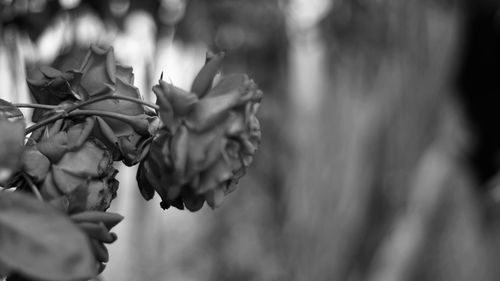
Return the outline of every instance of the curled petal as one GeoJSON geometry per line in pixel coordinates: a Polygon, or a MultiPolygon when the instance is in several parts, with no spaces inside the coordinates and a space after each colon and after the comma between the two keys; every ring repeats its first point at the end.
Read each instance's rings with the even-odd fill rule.
{"type": "Polygon", "coordinates": [[[115,72],[116,78],[120,79],[125,82],[131,85],[134,83],[134,79],[133,68],[129,66],[125,66],[120,64],[116,64],[116,74],[115,72]]]}
{"type": "Polygon", "coordinates": [[[183,199],[185,207],[192,212],[195,212],[201,209],[202,208],[205,201],[205,199],[203,196],[192,194],[184,194],[183,199]]]}
{"type": "Polygon", "coordinates": [[[82,72],[81,85],[90,96],[96,93],[101,93],[106,90],[107,86],[104,84],[109,84],[113,85],[115,82],[115,65],[113,47],[106,50],[93,45],[90,51],[84,61],[79,72],[82,72]]]}
{"type": "Polygon", "coordinates": [[[136,181],[137,179],[139,189],[141,194],[145,200],[150,200],[154,197],[155,189],[148,178],[148,174],[150,174],[149,172],[145,170],[145,165],[143,161],[139,166],[138,171],[136,177],[136,181]]]}
{"type": "Polygon", "coordinates": [[[78,151],[71,151],[64,154],[60,161],[56,162],[61,169],[68,171],[83,178],[90,177],[98,177],[107,173],[112,165],[112,159],[110,153],[101,145],[99,145],[95,142],[87,141],[78,151]]]}
{"type": "Polygon", "coordinates": [[[162,122],[166,127],[168,129],[172,132],[176,130],[175,129],[174,123],[175,124],[173,107],[172,106],[166,95],[164,94],[160,85],[156,85],[153,87],[153,91],[157,97],[157,99],[156,104],[160,106],[159,113],[162,122]]]}
{"type": "Polygon", "coordinates": [[[81,147],[88,138],[90,135],[94,127],[95,121],[95,119],[91,117],[87,117],[84,123],[79,123],[70,128],[67,133],[69,146],[68,147],[69,150],[73,150],[73,149],[81,147]]]}
{"type": "Polygon", "coordinates": [[[226,119],[229,114],[230,109],[240,103],[240,98],[239,93],[235,91],[224,95],[204,99],[199,102],[195,104],[193,111],[191,112],[186,120],[186,125],[191,129],[197,131],[204,131],[209,129],[221,123],[226,119]]]}
{"type": "Polygon", "coordinates": [[[207,52],[207,61],[195,78],[191,88],[191,92],[196,93],[200,99],[205,96],[212,85],[212,82],[216,74],[220,71],[225,53],[221,52],[210,56],[207,52]]]}
{"type": "Polygon", "coordinates": [[[35,183],[41,182],[44,180],[49,171],[51,163],[48,158],[41,153],[33,146],[27,148],[23,154],[22,163],[23,161],[23,171],[29,175],[35,183]]]}
{"type": "Polygon", "coordinates": [[[211,190],[205,195],[207,203],[213,209],[218,207],[223,203],[224,199],[224,191],[221,189],[215,189],[211,190]]]}
{"type": "Polygon", "coordinates": [[[67,149],[68,145],[68,141],[67,132],[61,131],[52,136],[47,139],[43,140],[36,145],[37,149],[53,163],[57,163],[63,156],[67,149]]]}
{"type": "Polygon", "coordinates": [[[159,82],[160,87],[161,91],[156,91],[157,96],[160,94],[165,96],[168,100],[172,106],[174,113],[180,115],[185,115],[190,112],[193,106],[198,100],[197,96],[195,94],[191,93],[179,88],[167,83],[164,80],[159,82]]]}
{"type": "Polygon", "coordinates": [[[184,126],[181,126],[172,140],[171,148],[172,154],[172,161],[175,168],[175,172],[180,176],[184,175],[186,167],[187,159],[187,155],[189,147],[188,146],[188,142],[189,138],[187,130],[184,126]]]}
{"type": "Polygon", "coordinates": [[[221,79],[212,89],[208,92],[207,97],[212,97],[222,95],[235,90],[238,90],[244,86],[245,82],[249,80],[248,76],[244,74],[229,74],[231,75],[223,76],[221,79]]]}

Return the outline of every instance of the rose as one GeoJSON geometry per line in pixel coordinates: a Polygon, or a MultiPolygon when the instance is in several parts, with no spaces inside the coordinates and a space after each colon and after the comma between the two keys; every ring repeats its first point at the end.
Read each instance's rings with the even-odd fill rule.
{"type": "MultiPolygon", "coordinates": [[[[77,109],[119,114],[128,117],[127,121],[107,116],[97,118],[98,124],[93,134],[110,149],[115,160],[122,160],[126,165],[131,166],[139,162],[144,155],[151,138],[148,128],[150,122],[154,122],[155,117],[153,113],[146,111],[140,103],[141,96],[137,88],[133,86],[134,77],[132,68],[117,63],[114,56],[113,48],[103,48],[96,46],[92,46],[79,70],[74,70],[64,73],[49,67],[41,67],[42,78],[37,80],[33,79],[27,80],[30,90],[36,101],[41,104],[58,105],[57,109],[49,111],[48,115],[62,110],[77,109]],[[124,98],[132,99],[137,101],[123,100],[124,98]],[[130,125],[135,122],[139,125],[130,125]]],[[[33,116],[35,122],[40,121],[47,114],[46,110],[36,109],[33,116]]]]}
{"type": "Polygon", "coordinates": [[[111,201],[115,197],[119,182],[114,178],[117,172],[112,166],[113,160],[111,155],[104,145],[98,140],[90,135],[93,129],[95,121],[92,117],[87,117],[84,122],[68,120],[59,120],[49,127],[45,127],[34,132],[28,143],[22,160],[23,164],[22,171],[30,177],[24,178],[20,189],[27,189],[34,190],[29,185],[35,185],[43,199],[62,210],[70,214],[89,210],[105,211],[109,206],[111,201]]]}
{"type": "Polygon", "coordinates": [[[192,211],[200,210],[205,200],[212,207],[217,207],[222,203],[224,196],[234,190],[238,181],[245,173],[246,168],[251,162],[261,138],[259,122],[255,116],[262,94],[255,83],[245,75],[237,74],[222,77],[215,86],[211,87],[213,79],[221,64],[223,54],[209,55],[208,61],[193,82],[192,92],[188,92],[162,81],[153,88],[160,108],[160,118],[163,126],[154,137],[148,156],[140,163],[137,178],[141,192],[145,199],[151,199],[155,191],[161,196],[163,209],[173,206],[181,209],[185,207],[192,211]]]}
{"type": "MultiPolygon", "coordinates": [[[[85,95],[85,99],[94,99],[108,95],[117,95],[141,100],[141,96],[138,89],[133,86],[134,77],[132,68],[116,63],[113,50],[112,48],[106,49],[93,46],[83,63],[80,70],[82,73],[81,83],[82,95],[85,95]]],[[[120,120],[107,117],[103,117],[104,122],[100,122],[100,139],[108,145],[114,151],[118,151],[120,156],[126,165],[131,166],[137,163],[143,157],[143,153],[147,148],[151,136],[147,130],[138,130],[130,125],[120,120]],[[114,135],[111,141],[109,137],[105,137],[108,131],[112,131],[114,135]]],[[[82,109],[103,111],[123,114],[147,120],[151,118],[152,113],[147,113],[142,105],[131,101],[115,99],[106,99],[82,107],[82,109]]]]}

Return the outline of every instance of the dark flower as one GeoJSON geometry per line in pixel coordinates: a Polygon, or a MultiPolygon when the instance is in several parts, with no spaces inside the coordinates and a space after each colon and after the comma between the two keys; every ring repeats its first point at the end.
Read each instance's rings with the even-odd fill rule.
{"type": "Polygon", "coordinates": [[[114,178],[117,172],[112,166],[113,160],[111,155],[104,145],[98,140],[90,135],[94,126],[95,120],[91,117],[87,117],[84,122],[65,121],[59,120],[51,126],[40,129],[28,142],[23,159],[23,172],[29,176],[33,184],[38,188],[43,199],[66,212],[71,213],[93,210],[104,211],[109,207],[111,200],[115,197],[119,182],[114,178]]]}
{"type": "Polygon", "coordinates": [[[40,104],[58,105],[58,109],[49,111],[40,109],[34,110],[33,121],[38,122],[48,114],[53,114],[57,111],[64,110],[77,106],[79,109],[115,113],[128,116],[137,123],[141,123],[141,126],[134,126],[127,122],[106,116],[97,118],[98,124],[93,134],[111,150],[114,160],[122,160],[126,165],[131,166],[139,162],[144,155],[152,136],[147,129],[148,123],[155,119],[154,114],[145,110],[143,106],[136,102],[120,99],[122,97],[140,100],[141,96],[138,89],[133,86],[134,77],[132,68],[117,63],[114,56],[113,48],[103,48],[96,46],[92,46],[79,70],[72,70],[64,73],[49,67],[41,67],[42,78],[37,80],[27,80],[30,90],[36,102],[40,104]],[[146,129],[142,128],[142,123],[146,123],[146,129]]]}
{"type": "MultiPolygon", "coordinates": [[[[82,65],[80,70],[82,74],[81,82],[82,94],[87,99],[94,99],[109,95],[118,95],[138,99],[142,98],[137,88],[133,86],[134,77],[132,68],[118,64],[115,60],[113,48],[105,49],[93,46],[87,56],[82,65]]],[[[126,165],[131,166],[139,162],[142,157],[146,147],[149,143],[151,136],[147,130],[138,130],[130,125],[122,121],[107,117],[101,117],[106,122],[100,122],[100,139],[107,144],[111,142],[114,149],[126,165]],[[114,135],[113,140],[110,140],[109,131],[114,135]]],[[[93,110],[98,110],[122,114],[136,117],[139,119],[148,120],[153,118],[140,104],[130,101],[115,99],[106,99],[82,107],[82,109],[93,110]]]]}
{"type": "Polygon", "coordinates": [[[188,92],[162,81],[153,88],[160,108],[159,112],[162,126],[153,139],[149,154],[140,164],[137,178],[141,192],[146,199],[151,199],[155,191],[161,196],[163,209],[173,206],[181,209],[185,207],[192,211],[200,210],[205,200],[213,208],[221,204],[226,194],[234,190],[239,179],[245,174],[246,168],[252,161],[253,156],[259,145],[261,136],[259,122],[255,115],[261,100],[262,93],[254,82],[245,75],[239,74],[224,76],[211,88],[212,81],[220,66],[224,54],[209,55],[208,60],[193,83],[193,92],[188,92]]]}

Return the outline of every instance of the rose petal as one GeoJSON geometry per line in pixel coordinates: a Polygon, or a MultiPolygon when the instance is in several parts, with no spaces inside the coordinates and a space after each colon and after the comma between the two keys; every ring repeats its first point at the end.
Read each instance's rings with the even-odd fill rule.
{"type": "Polygon", "coordinates": [[[187,118],[185,124],[191,129],[195,131],[205,131],[222,122],[227,118],[230,109],[241,103],[240,95],[238,91],[232,91],[232,92],[219,96],[206,98],[196,103],[193,109],[187,118]]]}
{"type": "Polygon", "coordinates": [[[51,170],[52,179],[56,186],[59,191],[63,194],[69,194],[73,191],[79,186],[88,184],[88,178],[78,176],[61,168],[56,165],[52,165],[51,170]]]}
{"type": "Polygon", "coordinates": [[[237,90],[243,87],[245,82],[249,80],[248,76],[244,74],[229,74],[231,75],[226,75],[222,77],[220,81],[207,93],[206,97],[212,97],[222,95],[232,91],[237,90]]]}
{"type": "Polygon", "coordinates": [[[209,191],[214,189],[222,183],[226,181],[231,178],[233,174],[232,171],[232,167],[228,165],[228,163],[221,157],[206,170],[201,173],[200,177],[200,181],[196,189],[196,194],[201,194],[209,191]]]}
{"type": "Polygon", "coordinates": [[[202,208],[205,201],[204,197],[203,196],[199,196],[192,194],[188,195],[190,196],[183,196],[183,201],[185,206],[189,211],[194,212],[195,212],[201,209],[202,208]]]}
{"type": "Polygon", "coordinates": [[[50,200],[61,197],[63,194],[59,189],[54,181],[54,179],[52,173],[48,173],[43,182],[40,188],[40,192],[42,196],[45,200],[50,200]]]}
{"type": "Polygon", "coordinates": [[[221,189],[213,189],[215,190],[210,190],[205,196],[205,198],[209,206],[213,209],[218,207],[223,203],[224,199],[224,191],[221,189]]]}
{"type": "Polygon", "coordinates": [[[57,164],[60,168],[73,174],[83,178],[90,177],[98,177],[109,171],[112,164],[112,159],[110,154],[104,147],[98,146],[96,142],[87,141],[79,150],[67,152],[57,164]]]}
{"type": "Polygon", "coordinates": [[[191,92],[197,94],[199,98],[201,98],[206,95],[208,91],[212,86],[212,82],[215,76],[220,70],[222,66],[223,60],[225,53],[221,52],[217,54],[210,57],[207,53],[207,60],[208,60],[205,64],[201,69],[195,78],[192,85],[191,92]]]}
{"type": "Polygon", "coordinates": [[[116,74],[115,72],[116,78],[120,79],[125,82],[131,85],[134,83],[134,79],[133,68],[129,66],[125,66],[120,64],[116,64],[116,74]]]}
{"type": "Polygon", "coordinates": [[[167,83],[164,81],[160,81],[160,87],[161,91],[156,95],[161,94],[167,97],[168,100],[172,106],[174,113],[180,115],[184,115],[190,112],[194,104],[198,101],[198,97],[193,93],[188,92],[184,90],[167,83]]]}
{"type": "Polygon", "coordinates": [[[136,176],[136,180],[138,184],[139,190],[141,194],[145,200],[151,200],[154,196],[155,192],[155,188],[154,187],[151,183],[148,178],[148,173],[145,169],[144,165],[144,161],[143,163],[142,161],[138,168],[138,171],[136,176]]]}
{"type": "Polygon", "coordinates": [[[39,69],[46,78],[57,78],[62,76],[63,74],[62,72],[58,70],[48,66],[43,66],[39,69]]]}
{"type": "Polygon", "coordinates": [[[95,46],[92,46],[79,71],[82,72],[81,85],[89,95],[106,91],[107,86],[105,84],[115,84],[115,72],[114,53],[112,48],[105,50],[95,46]]]}
{"type": "Polygon", "coordinates": [[[67,150],[68,142],[68,138],[66,132],[61,131],[52,136],[47,139],[43,140],[39,143],[36,146],[39,151],[49,159],[52,163],[56,163],[62,158],[64,154],[67,150]]]}
{"type": "Polygon", "coordinates": [[[104,211],[108,209],[112,200],[116,197],[116,192],[118,187],[118,183],[115,179],[108,182],[107,180],[94,180],[89,183],[88,190],[88,194],[86,200],[86,205],[84,210],[90,211],[94,210],[99,211],[104,211]]]}
{"type": "Polygon", "coordinates": [[[189,136],[187,130],[184,126],[181,126],[174,136],[172,140],[171,147],[171,151],[172,161],[175,168],[175,174],[181,176],[185,174],[186,165],[187,161],[188,148],[189,148],[188,144],[189,136]]]}
{"type": "Polygon", "coordinates": [[[50,166],[50,160],[41,153],[33,146],[26,148],[22,159],[23,165],[23,171],[29,175],[33,180],[35,182],[42,182],[45,178],[48,173],[50,166]]]}

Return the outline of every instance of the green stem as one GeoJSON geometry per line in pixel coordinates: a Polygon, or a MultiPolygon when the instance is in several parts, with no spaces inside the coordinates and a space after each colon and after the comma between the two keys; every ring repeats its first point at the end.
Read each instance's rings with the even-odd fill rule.
{"type": "Polygon", "coordinates": [[[103,100],[112,99],[125,100],[144,105],[152,108],[156,110],[159,110],[159,106],[142,100],[140,99],[124,96],[115,94],[111,95],[107,95],[96,98],[91,99],[77,104],[71,107],[66,110],[68,113],[87,105],[95,103],[103,100]]]}
{"type": "Polygon", "coordinates": [[[132,125],[132,126],[136,125],[132,122],[131,116],[123,114],[111,112],[102,111],[98,110],[79,110],[77,111],[71,112],[66,115],[69,116],[82,116],[82,115],[86,116],[90,115],[106,117],[113,118],[132,125]]]}
{"type": "Polygon", "coordinates": [[[40,104],[22,103],[14,103],[13,105],[19,108],[28,108],[45,109],[49,110],[53,109],[56,109],[57,107],[58,106],[50,105],[40,104]]]}
{"type": "Polygon", "coordinates": [[[66,115],[65,113],[61,112],[54,115],[35,124],[29,127],[25,130],[25,135],[26,135],[34,131],[39,128],[58,120],[62,118],[66,115]]]}
{"type": "Polygon", "coordinates": [[[130,97],[118,95],[114,95],[113,98],[134,102],[147,106],[156,110],[158,110],[160,109],[158,105],[154,104],[138,99],[130,97]]]}
{"type": "MultiPolygon", "coordinates": [[[[117,95],[107,95],[89,100],[73,105],[75,106],[70,107],[63,112],[58,113],[31,126],[26,129],[25,133],[26,135],[32,132],[37,129],[57,120],[68,116],[87,115],[92,115],[103,116],[113,118],[120,120],[129,124],[131,123],[130,117],[127,115],[110,112],[91,110],[80,110],[77,112],[73,112],[76,110],[84,106],[108,99],[118,99],[125,100],[145,105],[159,111],[159,106],[139,99],[125,96],[117,95]]],[[[33,104],[18,104],[23,106],[31,105],[35,108],[53,109],[58,108],[54,106],[33,104]]]]}

